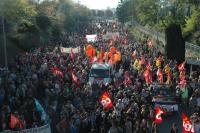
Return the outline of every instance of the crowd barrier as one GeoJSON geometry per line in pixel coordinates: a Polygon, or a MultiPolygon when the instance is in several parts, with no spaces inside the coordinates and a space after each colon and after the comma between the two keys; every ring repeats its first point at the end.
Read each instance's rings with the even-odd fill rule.
{"type": "Polygon", "coordinates": [[[7,130],[0,133],[51,133],[51,129],[49,124],[41,127],[28,129],[23,130],[19,131],[15,131],[7,130]]]}

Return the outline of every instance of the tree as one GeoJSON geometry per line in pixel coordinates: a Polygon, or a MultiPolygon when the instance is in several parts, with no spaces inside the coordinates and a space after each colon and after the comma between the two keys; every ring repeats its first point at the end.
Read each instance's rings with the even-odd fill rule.
{"type": "Polygon", "coordinates": [[[105,15],[103,10],[97,10],[97,16],[100,17],[104,17],[105,15]]]}
{"type": "Polygon", "coordinates": [[[119,21],[123,24],[129,20],[130,20],[131,15],[131,11],[130,7],[131,9],[130,5],[131,5],[130,1],[121,1],[118,5],[117,9],[116,10],[117,17],[119,21]]]}
{"type": "Polygon", "coordinates": [[[105,17],[110,18],[114,17],[113,16],[113,14],[112,10],[108,9],[106,9],[105,13],[105,17]]]}

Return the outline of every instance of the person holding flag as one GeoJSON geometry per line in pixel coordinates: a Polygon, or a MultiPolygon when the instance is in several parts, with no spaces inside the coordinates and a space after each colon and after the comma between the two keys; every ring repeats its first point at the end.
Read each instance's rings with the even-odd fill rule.
{"type": "Polygon", "coordinates": [[[157,79],[159,83],[159,84],[163,84],[163,73],[161,69],[159,68],[158,67],[157,74],[157,79]]]}
{"type": "Polygon", "coordinates": [[[194,129],[194,126],[193,126],[191,121],[190,120],[185,114],[186,113],[182,113],[182,122],[183,120],[182,129],[182,133],[196,133],[194,129]]]}
{"type": "Polygon", "coordinates": [[[108,91],[104,92],[100,98],[100,101],[104,108],[108,108],[108,109],[113,107],[113,105],[108,92],[106,92],[108,91]]]}
{"type": "Polygon", "coordinates": [[[162,115],[163,114],[167,114],[158,106],[156,106],[156,111],[155,118],[154,122],[157,124],[161,124],[163,122],[162,115]]]}

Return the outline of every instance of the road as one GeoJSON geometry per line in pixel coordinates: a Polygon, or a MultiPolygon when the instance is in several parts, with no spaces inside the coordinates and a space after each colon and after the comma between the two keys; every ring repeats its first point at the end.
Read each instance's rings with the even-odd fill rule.
{"type": "Polygon", "coordinates": [[[182,112],[187,113],[185,114],[190,114],[191,112],[191,110],[186,107],[179,107],[179,112],[174,113],[176,114],[168,115],[163,117],[163,123],[159,125],[158,126],[159,133],[170,133],[170,130],[173,123],[176,123],[178,130],[179,133],[183,132],[182,131],[182,112]]]}

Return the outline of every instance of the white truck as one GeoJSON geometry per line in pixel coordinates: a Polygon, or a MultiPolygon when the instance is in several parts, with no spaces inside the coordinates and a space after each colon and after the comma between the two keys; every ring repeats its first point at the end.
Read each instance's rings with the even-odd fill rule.
{"type": "Polygon", "coordinates": [[[108,65],[110,64],[105,64],[95,63],[97,64],[93,64],[90,71],[89,78],[89,83],[90,85],[95,84],[99,84],[99,85],[103,84],[107,86],[111,81],[112,73],[112,66],[108,65]]]}

